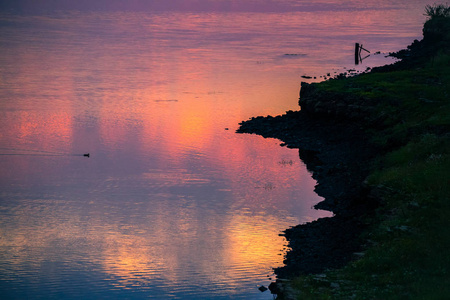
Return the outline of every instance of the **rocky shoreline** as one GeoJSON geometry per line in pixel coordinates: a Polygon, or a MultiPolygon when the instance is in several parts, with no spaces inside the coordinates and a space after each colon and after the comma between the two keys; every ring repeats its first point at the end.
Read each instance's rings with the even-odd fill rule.
{"type": "MultiPolygon", "coordinates": [[[[283,294],[285,279],[291,279],[302,274],[319,274],[327,270],[343,267],[358,256],[363,249],[365,241],[361,239],[361,234],[370,224],[370,217],[379,205],[379,194],[384,192],[368,187],[365,182],[375,159],[383,150],[370,143],[367,128],[377,128],[382,122],[383,115],[374,113],[377,104],[367,99],[355,96],[351,93],[327,92],[316,88],[317,83],[310,84],[301,82],[299,104],[301,111],[289,111],[280,116],[255,117],[241,123],[237,133],[257,134],[265,137],[276,138],[282,141],[282,146],[298,149],[300,158],[317,182],[315,192],[325,199],[314,207],[333,212],[335,216],[328,218],[322,218],[312,222],[295,226],[285,230],[283,234],[288,242],[290,249],[285,258],[283,266],[274,270],[278,280],[270,285],[271,292],[275,294],[283,294]]],[[[417,53],[422,53],[424,48],[421,42],[415,41],[408,49],[406,57],[403,52],[403,60],[393,65],[375,68],[370,72],[388,72],[409,67],[413,64],[417,53]]],[[[336,80],[347,80],[342,77],[336,80]]]]}
{"type": "MultiPolygon", "coordinates": [[[[333,211],[334,217],[324,218],[287,229],[284,233],[291,249],[287,254],[284,262],[285,266],[275,269],[278,279],[289,279],[300,274],[320,273],[327,269],[340,267],[346,264],[361,248],[360,234],[366,227],[365,217],[372,212],[377,205],[376,201],[372,198],[363,183],[369,172],[369,163],[375,156],[378,150],[369,144],[368,139],[363,129],[350,122],[311,114],[304,111],[289,111],[285,115],[274,117],[258,117],[242,123],[237,132],[242,133],[253,133],[282,140],[285,146],[292,148],[298,148],[300,158],[317,181],[315,192],[326,199],[316,205],[315,208],[333,211]]],[[[281,285],[279,280],[277,285],[271,285],[272,292],[277,293],[281,285]]]]}
{"type": "MultiPolygon", "coordinates": [[[[289,243],[290,250],[284,260],[285,266],[275,269],[278,280],[269,286],[272,293],[284,295],[284,300],[296,293],[284,282],[300,275],[315,274],[320,278],[321,274],[330,269],[338,269],[361,256],[361,251],[368,247],[360,234],[373,225],[371,220],[384,197],[390,193],[381,186],[368,186],[366,179],[375,169],[373,165],[377,158],[407,143],[409,139],[421,133],[433,133],[438,135],[445,133],[445,126],[423,126],[419,128],[412,125],[399,136],[392,135],[387,137],[386,143],[373,144],[368,132],[376,132],[377,138],[386,138],[385,126],[392,127],[395,122],[405,124],[405,120],[397,119],[399,103],[395,97],[390,97],[382,87],[371,83],[353,87],[353,81],[346,79],[345,75],[333,80],[345,80],[328,86],[321,83],[301,83],[300,98],[300,111],[290,111],[281,116],[256,117],[241,123],[237,133],[247,133],[280,139],[284,146],[298,149],[300,158],[317,181],[315,192],[325,199],[314,208],[332,211],[334,216],[295,226],[288,229],[283,233],[289,243]],[[391,110],[391,115],[385,112],[386,107],[391,110]],[[372,97],[376,94],[385,95],[380,97],[372,97]]],[[[423,31],[424,37],[422,41],[415,41],[405,49],[391,55],[401,59],[397,63],[372,69],[370,73],[384,73],[411,70],[409,76],[416,76],[415,71],[425,68],[425,64],[431,60],[431,66],[439,53],[448,53],[449,36],[448,6],[437,6],[435,11],[427,7],[438,16],[431,17],[424,25],[423,31]],[[437,14],[438,8],[447,13],[444,17],[437,14]]],[[[426,83],[432,87],[442,82],[434,75],[425,77],[426,83]]]]}

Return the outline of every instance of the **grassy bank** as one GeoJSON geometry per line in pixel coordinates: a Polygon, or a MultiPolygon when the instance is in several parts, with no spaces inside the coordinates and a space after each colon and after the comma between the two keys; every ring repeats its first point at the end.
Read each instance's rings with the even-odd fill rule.
{"type": "Polygon", "coordinates": [[[355,254],[355,260],[342,269],[328,271],[322,274],[298,277],[290,283],[299,299],[448,299],[450,294],[450,120],[450,74],[449,31],[443,29],[450,28],[450,18],[448,6],[426,7],[429,18],[423,29],[428,49],[425,55],[420,54],[407,65],[397,68],[364,74],[350,78],[331,80],[318,84],[318,88],[328,92],[348,93],[377,103],[371,119],[379,122],[367,127],[372,137],[372,143],[381,149],[380,156],[373,163],[373,170],[366,183],[372,189],[372,197],[379,199],[381,206],[368,222],[373,225],[362,235],[366,243],[364,252],[355,254]]]}

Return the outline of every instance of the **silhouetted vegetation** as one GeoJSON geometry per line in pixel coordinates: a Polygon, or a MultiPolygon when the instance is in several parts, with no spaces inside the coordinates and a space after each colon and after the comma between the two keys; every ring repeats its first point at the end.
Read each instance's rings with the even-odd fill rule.
{"type": "Polygon", "coordinates": [[[450,17],[450,6],[446,4],[435,4],[433,5],[426,5],[425,8],[425,13],[424,15],[429,17],[430,18],[443,18],[450,17]]]}
{"type": "Polygon", "coordinates": [[[320,274],[297,277],[291,284],[300,299],[447,299],[450,294],[450,257],[447,252],[450,247],[450,107],[450,55],[447,47],[450,36],[450,6],[436,5],[426,5],[425,13],[429,18],[424,25],[424,41],[415,43],[410,51],[421,51],[428,47],[434,50],[425,58],[421,55],[399,68],[392,67],[382,72],[374,72],[339,80],[332,80],[318,84],[318,88],[330,93],[356,95],[355,98],[377,103],[373,119],[380,120],[380,124],[363,124],[371,134],[373,143],[379,146],[382,151],[374,164],[373,171],[366,181],[372,192],[380,201],[381,206],[367,222],[371,224],[363,236],[366,242],[365,251],[355,254],[355,260],[342,269],[332,270],[320,274]]]}

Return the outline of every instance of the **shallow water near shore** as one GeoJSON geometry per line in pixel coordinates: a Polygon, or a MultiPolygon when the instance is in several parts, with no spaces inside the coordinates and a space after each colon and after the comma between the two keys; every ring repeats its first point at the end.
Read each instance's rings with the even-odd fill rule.
{"type": "Polygon", "coordinates": [[[235,133],[238,123],[253,116],[282,113],[287,110],[296,110],[301,76],[319,77],[328,73],[336,74],[352,68],[360,70],[389,62],[383,54],[400,49],[421,36],[423,8],[429,1],[350,1],[347,5],[331,0],[312,5],[302,1],[248,1],[233,5],[207,0],[164,7],[135,3],[127,7],[111,1],[108,8],[76,6],[55,8],[40,1],[38,7],[11,7],[0,12],[0,179],[0,291],[4,298],[42,298],[87,299],[110,298],[139,299],[273,299],[269,292],[261,293],[256,287],[273,281],[272,268],[282,265],[285,241],[279,234],[288,227],[331,215],[311,208],[322,199],[314,193],[314,181],[299,158],[298,150],[281,147],[277,140],[235,133]],[[353,66],[353,44],[361,42],[373,54],[357,67],[353,66]]]}

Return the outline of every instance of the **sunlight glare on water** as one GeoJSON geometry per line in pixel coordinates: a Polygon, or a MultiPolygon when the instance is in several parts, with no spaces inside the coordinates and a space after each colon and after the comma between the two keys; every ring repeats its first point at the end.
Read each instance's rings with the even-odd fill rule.
{"type": "Polygon", "coordinates": [[[315,182],[299,158],[298,150],[280,147],[280,141],[235,133],[240,121],[259,115],[277,114],[296,109],[301,76],[308,75],[322,81],[325,74],[342,72],[353,67],[353,46],[356,41],[381,54],[371,56],[359,66],[360,70],[391,61],[382,55],[400,49],[421,36],[423,1],[348,1],[345,6],[334,0],[319,1],[309,5],[306,1],[166,1],[142,2],[98,1],[95,5],[82,1],[62,4],[41,0],[32,3],[24,1],[0,5],[0,170],[0,290],[3,298],[41,298],[88,299],[109,298],[142,299],[273,299],[269,292],[261,293],[256,287],[273,281],[272,268],[282,265],[285,241],[279,234],[288,227],[332,215],[311,208],[322,199],[314,193],[315,182]]]}

